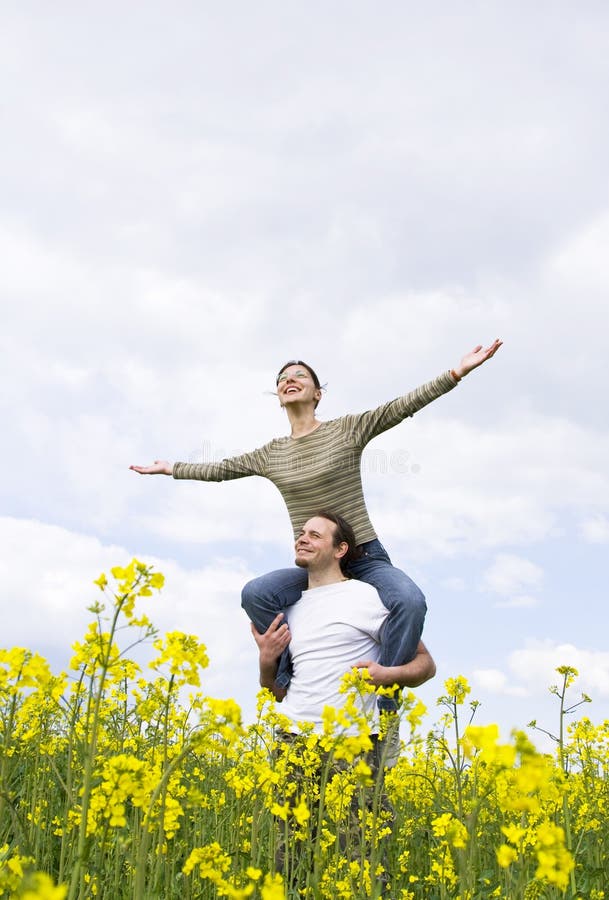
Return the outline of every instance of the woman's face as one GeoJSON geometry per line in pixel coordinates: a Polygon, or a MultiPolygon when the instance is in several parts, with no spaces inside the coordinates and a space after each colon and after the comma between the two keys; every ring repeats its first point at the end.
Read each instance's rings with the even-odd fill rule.
{"type": "Polygon", "coordinates": [[[312,403],[316,405],[321,396],[321,391],[316,387],[313,378],[305,366],[294,364],[286,367],[280,374],[277,381],[277,393],[282,406],[290,405],[296,403],[312,403]]]}

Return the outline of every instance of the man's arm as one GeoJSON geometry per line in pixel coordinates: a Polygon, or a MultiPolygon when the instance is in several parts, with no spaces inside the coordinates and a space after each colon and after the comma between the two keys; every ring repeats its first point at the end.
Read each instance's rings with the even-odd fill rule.
{"type": "Polygon", "coordinates": [[[422,641],[420,641],[414,658],[409,662],[403,665],[387,667],[373,661],[359,661],[355,664],[357,668],[367,668],[370,674],[372,682],[375,686],[391,686],[396,684],[402,687],[417,687],[436,675],[436,664],[422,641]]]}
{"type": "Polygon", "coordinates": [[[283,613],[279,613],[264,634],[259,633],[253,623],[251,623],[251,630],[259,650],[260,686],[270,690],[280,703],[286,695],[287,690],[276,683],[276,678],[279,660],[283,652],[291,640],[291,635],[286,621],[282,623],[283,613]]]}

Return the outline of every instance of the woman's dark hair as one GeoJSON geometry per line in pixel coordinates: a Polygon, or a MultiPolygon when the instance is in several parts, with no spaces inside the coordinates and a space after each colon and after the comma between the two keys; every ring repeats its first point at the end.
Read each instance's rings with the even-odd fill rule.
{"type": "Polygon", "coordinates": [[[335,529],[333,539],[333,544],[336,548],[343,542],[348,545],[347,553],[339,560],[341,569],[344,573],[350,563],[361,557],[361,547],[357,545],[354,531],[346,520],[340,515],[328,510],[320,510],[313,515],[325,519],[335,524],[335,529]]]}

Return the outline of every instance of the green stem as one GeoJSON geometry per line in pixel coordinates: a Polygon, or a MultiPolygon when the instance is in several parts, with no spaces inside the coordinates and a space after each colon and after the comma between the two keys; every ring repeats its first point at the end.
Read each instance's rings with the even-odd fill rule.
{"type": "MultiPolygon", "coordinates": [[[[166,769],[168,757],[168,743],[169,725],[171,701],[175,680],[175,676],[171,675],[168,687],[164,710],[163,739],[163,755],[162,772],[166,769]]],[[[164,816],[166,804],[167,790],[167,781],[162,791],[162,796],[158,827],[158,835],[159,847],[162,846],[164,839],[164,816]]],[[[161,853],[157,853],[157,857],[152,885],[158,886],[161,870],[163,857],[161,853]]]]}
{"type": "MultiPolygon", "coordinates": [[[[563,682],[562,689],[559,695],[560,699],[559,743],[559,759],[561,768],[566,777],[567,773],[567,763],[564,745],[564,729],[565,707],[565,700],[568,684],[568,672],[563,673],[563,682]]],[[[566,793],[563,793],[562,801],[566,844],[567,850],[572,854],[572,839],[570,813],[566,793]]],[[[575,897],[576,893],[575,868],[570,871],[570,885],[572,896],[575,897]]]]}
{"type": "Polygon", "coordinates": [[[463,807],[462,770],[462,761],[460,741],[459,725],[456,699],[453,704],[453,715],[455,731],[456,747],[456,754],[455,767],[458,807],[459,819],[463,821],[463,807]]]}
{"type": "Polygon", "coordinates": [[[95,695],[89,747],[85,757],[85,764],[83,778],[81,812],[78,837],[77,852],[69,888],[67,900],[75,900],[78,891],[82,897],[83,885],[83,871],[88,855],[87,824],[89,806],[91,794],[93,772],[96,756],[101,703],[103,698],[106,681],[110,667],[110,659],[114,637],[122,608],[128,598],[142,580],[140,575],[135,581],[130,592],[117,599],[115,611],[111,621],[110,631],[100,663],[100,671],[99,684],[95,695]]]}
{"type": "Polygon", "coordinates": [[[179,755],[175,757],[167,767],[152,794],[142,822],[142,831],[136,858],[135,869],[136,876],[133,896],[133,900],[146,900],[146,862],[152,831],[146,826],[151,816],[154,806],[174,771],[190,753],[191,748],[188,744],[179,755]]]}

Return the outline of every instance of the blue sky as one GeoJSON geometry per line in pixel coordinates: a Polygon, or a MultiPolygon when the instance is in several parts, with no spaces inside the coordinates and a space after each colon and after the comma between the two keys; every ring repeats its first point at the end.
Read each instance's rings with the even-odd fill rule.
{"type": "Polygon", "coordinates": [[[3,111],[0,271],[3,447],[1,547],[3,645],[28,645],[65,667],[71,642],[82,635],[98,572],[137,556],[165,572],[168,586],[150,613],[159,627],[198,633],[213,658],[203,689],[214,696],[234,696],[250,715],[258,677],[255,648],[238,601],[246,579],[292,560],[288,517],[275,487],[257,478],[217,485],[135,476],[129,463],[221,457],[259,446],[288,427],[271,392],[274,373],[285,358],[306,358],[328,386],[318,413],[325,418],[373,407],[451,368],[473,345],[501,337],[505,344],[495,358],[417,416],[373,442],[363,468],[370,515],[393,559],[421,585],[429,601],[425,637],[438,665],[438,676],[420,692],[432,707],[446,677],[464,674],[481,702],[478,719],[522,728],[532,717],[556,732],[555,667],[567,663],[580,668],[576,689],[594,698],[585,711],[597,722],[609,716],[609,649],[606,636],[607,552],[609,541],[609,434],[604,387],[606,377],[609,276],[609,130],[609,12],[605,4],[443,3],[337,3],[110,4],[5,5],[0,40],[3,111]]]}

